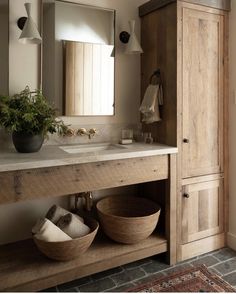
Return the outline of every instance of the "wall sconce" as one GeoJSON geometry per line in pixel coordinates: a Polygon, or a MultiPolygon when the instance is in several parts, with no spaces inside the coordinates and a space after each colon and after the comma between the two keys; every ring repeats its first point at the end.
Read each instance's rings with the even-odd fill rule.
{"type": "Polygon", "coordinates": [[[25,3],[25,7],[28,17],[22,17],[18,19],[17,23],[18,27],[22,30],[22,32],[19,38],[19,41],[24,44],[40,44],[42,41],[42,39],[36,26],[36,25],[31,16],[31,3],[25,3]]]}
{"type": "Polygon", "coordinates": [[[130,33],[126,32],[127,31],[122,31],[119,36],[121,42],[128,45],[127,46],[125,52],[127,54],[136,54],[143,53],[143,51],[140,45],[136,35],[135,32],[135,20],[131,20],[130,22],[129,20],[130,29],[130,33]]]}

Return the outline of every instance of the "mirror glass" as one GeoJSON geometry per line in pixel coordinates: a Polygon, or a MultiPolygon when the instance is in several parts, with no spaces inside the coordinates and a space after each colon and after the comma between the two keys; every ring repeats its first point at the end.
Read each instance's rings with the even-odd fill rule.
{"type": "Polygon", "coordinates": [[[43,4],[42,29],[43,33],[42,56],[42,88],[44,96],[59,110],[59,115],[72,116],[114,115],[114,66],[115,62],[114,37],[115,11],[68,2],[47,0],[43,0],[43,4]]]}

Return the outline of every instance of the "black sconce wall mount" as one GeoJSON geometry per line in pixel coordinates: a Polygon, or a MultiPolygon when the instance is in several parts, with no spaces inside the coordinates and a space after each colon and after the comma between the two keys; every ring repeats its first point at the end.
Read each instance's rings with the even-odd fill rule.
{"type": "Polygon", "coordinates": [[[18,28],[21,30],[23,30],[25,23],[27,19],[27,17],[20,17],[17,22],[18,28]]]}
{"type": "Polygon", "coordinates": [[[127,44],[129,42],[130,34],[126,31],[122,31],[119,36],[120,41],[125,44],[127,44]]]}

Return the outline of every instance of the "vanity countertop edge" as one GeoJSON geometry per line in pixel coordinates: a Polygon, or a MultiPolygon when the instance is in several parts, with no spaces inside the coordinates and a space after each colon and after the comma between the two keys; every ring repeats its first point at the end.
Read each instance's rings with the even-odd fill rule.
{"type": "Polygon", "coordinates": [[[123,149],[108,150],[99,152],[92,152],[80,154],[69,154],[59,148],[61,146],[55,145],[49,145],[43,146],[39,152],[35,153],[18,153],[12,148],[0,150],[0,172],[14,171],[30,169],[71,165],[95,162],[126,159],[133,158],[153,156],[158,155],[173,154],[178,152],[177,147],[170,146],[156,143],[152,144],[136,143],[131,144],[133,145],[128,145],[123,149]]]}

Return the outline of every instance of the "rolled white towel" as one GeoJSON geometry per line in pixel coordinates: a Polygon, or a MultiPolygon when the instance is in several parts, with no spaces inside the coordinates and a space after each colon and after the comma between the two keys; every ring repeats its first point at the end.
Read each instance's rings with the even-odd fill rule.
{"type": "MultiPolygon", "coordinates": [[[[71,212],[69,212],[69,211],[59,206],[55,205],[53,205],[48,211],[45,217],[55,224],[58,222],[61,217],[71,212]]],[[[83,218],[77,215],[76,215],[79,220],[83,223],[84,223],[84,222],[83,218]]]]}
{"type": "Polygon", "coordinates": [[[68,235],[72,238],[75,238],[82,237],[86,235],[90,232],[90,228],[79,220],[76,215],[69,213],[66,215],[61,217],[57,223],[57,226],[68,235]]]}
{"type": "Polygon", "coordinates": [[[53,223],[49,220],[45,218],[40,218],[32,229],[32,233],[33,233],[35,238],[45,241],[50,242],[58,242],[65,241],[73,239],[69,236],[59,228],[53,223]]]}

